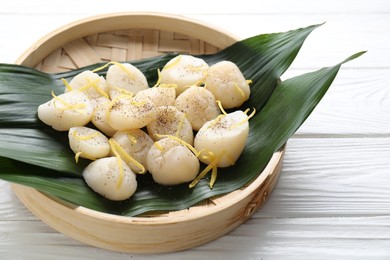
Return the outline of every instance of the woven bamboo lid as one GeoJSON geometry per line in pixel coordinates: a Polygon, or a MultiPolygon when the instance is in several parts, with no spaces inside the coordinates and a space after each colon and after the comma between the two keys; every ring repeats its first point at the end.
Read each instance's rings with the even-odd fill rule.
{"type": "MultiPolygon", "coordinates": [[[[274,154],[264,171],[251,183],[239,190],[207,200],[188,209],[150,216],[130,217],[119,216],[93,211],[46,195],[34,189],[19,185],[12,185],[13,190],[20,200],[39,218],[53,228],[71,237],[87,244],[115,251],[137,253],[151,253],[170,252],[190,248],[213,240],[233,230],[249,218],[259,208],[263,205],[276,184],[281,171],[284,152],[284,148],[274,154]]],[[[120,13],[92,17],[65,26],[44,37],[28,50],[18,59],[17,63],[47,72],[60,72],[78,68],[103,61],[130,61],[160,55],[167,52],[177,52],[193,54],[210,54],[227,47],[238,39],[222,30],[183,17],[153,13],[120,13]]]]}

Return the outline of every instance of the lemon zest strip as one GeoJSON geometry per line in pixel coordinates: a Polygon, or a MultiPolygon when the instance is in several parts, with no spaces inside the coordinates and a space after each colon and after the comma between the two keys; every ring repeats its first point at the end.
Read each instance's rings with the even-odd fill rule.
{"type": "Polygon", "coordinates": [[[92,79],[87,78],[87,81],[88,83],[80,88],[78,89],[81,91],[86,91],[91,87],[95,89],[99,94],[107,98],[109,98],[109,96],[101,87],[100,88],[98,84],[100,80],[101,79],[90,80],[92,79]]]}
{"type": "Polygon", "coordinates": [[[122,88],[115,86],[111,86],[110,88],[119,92],[121,94],[119,95],[123,95],[132,96],[130,97],[134,96],[134,93],[123,88],[122,88]]]}
{"type": "Polygon", "coordinates": [[[203,158],[209,158],[210,163],[208,165],[189,185],[189,188],[191,188],[195,187],[204,176],[211,170],[212,170],[212,173],[211,178],[209,183],[209,187],[212,188],[216,180],[217,176],[217,165],[221,158],[225,152],[224,150],[220,155],[216,156],[212,152],[208,151],[208,157],[207,155],[203,158]]]}
{"type": "Polygon", "coordinates": [[[154,145],[156,148],[162,152],[164,151],[164,148],[157,142],[155,142],[154,145]]]}
{"type": "Polygon", "coordinates": [[[80,151],[81,152],[77,152],[75,155],[75,160],[77,164],[78,162],[80,157],[91,160],[95,160],[98,158],[94,157],[93,157],[87,154],[80,151]]]}
{"type": "Polygon", "coordinates": [[[111,64],[117,65],[120,69],[126,73],[129,77],[130,78],[133,80],[135,80],[135,75],[125,67],[122,63],[116,62],[111,62],[111,64]]]}
{"type": "Polygon", "coordinates": [[[220,100],[216,100],[216,102],[219,108],[224,115],[227,115],[227,113],[224,109],[222,105],[222,102],[220,100]]]}
{"type": "Polygon", "coordinates": [[[178,85],[173,83],[172,84],[166,83],[161,83],[160,82],[159,87],[166,88],[172,88],[177,89],[178,87],[178,85]]]}
{"type": "Polygon", "coordinates": [[[116,188],[117,190],[122,186],[124,177],[124,172],[123,167],[122,160],[120,156],[118,150],[117,152],[117,147],[115,145],[112,141],[114,139],[110,139],[109,142],[112,152],[113,152],[117,159],[118,169],[119,167],[119,174],[117,186],[116,188]]]}
{"type": "Polygon", "coordinates": [[[93,70],[91,71],[95,73],[100,71],[104,69],[113,63],[109,62],[100,67],[96,68],[93,70]]]}
{"type": "Polygon", "coordinates": [[[119,176],[117,186],[116,188],[118,191],[121,186],[122,186],[124,178],[124,175],[123,162],[121,158],[117,156],[118,157],[116,157],[119,170],[119,176]]]}
{"type": "Polygon", "coordinates": [[[92,139],[99,136],[99,132],[95,132],[91,134],[87,135],[80,135],[76,132],[78,131],[73,131],[73,134],[74,138],[80,141],[85,141],[91,139],[92,139]]]}
{"type": "MultiPolygon", "coordinates": [[[[250,120],[255,114],[256,113],[256,109],[254,107],[253,110],[251,114],[241,121],[237,123],[232,125],[230,128],[230,129],[234,129],[234,128],[239,126],[250,120]]],[[[243,113],[247,114],[249,111],[249,109],[248,109],[243,113]]]]}
{"type": "Polygon", "coordinates": [[[179,55],[177,56],[167,64],[163,67],[163,70],[167,70],[172,68],[176,66],[180,61],[182,57],[183,56],[179,55]]]}
{"type": "Polygon", "coordinates": [[[83,91],[87,91],[90,87],[94,87],[92,86],[97,83],[99,79],[93,80],[92,80],[88,78],[86,79],[87,83],[79,88],[78,90],[83,91]]]}
{"type": "Polygon", "coordinates": [[[112,127],[111,118],[110,120],[112,110],[117,101],[115,98],[114,100],[110,101],[108,105],[106,106],[105,113],[107,123],[112,127]]]}
{"type": "Polygon", "coordinates": [[[182,116],[183,117],[181,117],[178,125],[177,128],[175,135],[177,138],[182,130],[185,118],[186,118],[186,114],[184,112],[182,116]]]}
{"type": "Polygon", "coordinates": [[[65,78],[61,78],[61,80],[63,83],[67,91],[71,91],[74,89],[72,87],[65,78]]]}
{"type": "Polygon", "coordinates": [[[132,133],[128,132],[127,133],[126,132],[127,136],[132,143],[136,144],[137,143],[137,139],[132,133]]]}
{"type": "Polygon", "coordinates": [[[110,61],[104,65],[93,70],[92,71],[92,72],[96,72],[100,71],[104,69],[110,65],[116,65],[123,71],[133,80],[135,80],[135,75],[132,73],[121,63],[113,61],[110,61]]]}
{"type": "Polygon", "coordinates": [[[51,94],[55,101],[57,101],[62,104],[65,108],[61,108],[57,107],[55,102],[53,102],[54,107],[61,110],[74,110],[77,112],[81,113],[85,112],[82,110],[85,109],[86,105],[87,104],[82,103],[74,104],[72,104],[62,99],[55,95],[53,91],[51,91],[51,94]]]}
{"type": "Polygon", "coordinates": [[[246,97],[246,96],[244,92],[239,86],[235,81],[233,85],[235,89],[242,97],[244,100],[246,97]]]}
{"type": "Polygon", "coordinates": [[[156,134],[155,136],[159,138],[165,138],[163,137],[169,138],[178,142],[182,145],[186,147],[193,152],[196,157],[199,157],[200,155],[200,154],[193,146],[188,143],[177,137],[172,135],[168,135],[156,134]]]}
{"type": "Polygon", "coordinates": [[[209,187],[212,188],[213,188],[213,186],[217,178],[217,172],[218,168],[217,167],[213,167],[212,169],[211,178],[209,183],[209,187]]]}
{"type": "Polygon", "coordinates": [[[161,79],[161,73],[160,69],[157,69],[157,73],[158,77],[157,82],[156,81],[155,85],[152,86],[152,88],[157,87],[160,85],[161,79]]]}
{"type": "Polygon", "coordinates": [[[123,149],[118,142],[111,138],[109,141],[111,146],[115,146],[116,151],[121,159],[125,161],[125,162],[129,164],[133,164],[140,169],[140,171],[136,173],[142,174],[146,172],[146,170],[144,166],[136,160],[123,149]]]}
{"type": "Polygon", "coordinates": [[[80,156],[82,152],[77,152],[75,155],[75,162],[78,163],[79,159],[80,156]]]}

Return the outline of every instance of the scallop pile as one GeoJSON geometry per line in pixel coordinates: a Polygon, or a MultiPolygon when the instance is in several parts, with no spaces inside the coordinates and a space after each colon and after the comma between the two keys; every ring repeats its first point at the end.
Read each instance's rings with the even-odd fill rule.
{"type": "Polygon", "coordinates": [[[249,130],[249,120],[255,112],[236,110],[228,114],[225,110],[240,107],[250,96],[250,80],[246,80],[238,67],[230,61],[222,61],[210,66],[203,60],[189,55],[178,55],[171,60],[158,72],[159,78],[155,86],[149,87],[147,79],[139,69],[128,63],[109,62],[106,66],[92,71],[84,71],[77,75],[69,82],[63,80],[65,87],[64,93],[59,95],[52,94],[52,99],[38,107],[38,116],[41,121],[59,131],[67,131],[70,149],[74,152],[76,162],[81,158],[91,160],[90,164],[83,170],[83,176],[88,186],[96,192],[108,199],[118,201],[130,198],[137,189],[137,174],[151,173],[154,181],[162,185],[173,185],[189,183],[189,187],[194,187],[207,173],[211,172],[210,185],[211,189],[216,179],[218,167],[228,167],[234,164],[244,149],[249,130]],[[109,65],[105,78],[96,73],[109,65]],[[206,165],[201,172],[200,162],[206,165]]]}

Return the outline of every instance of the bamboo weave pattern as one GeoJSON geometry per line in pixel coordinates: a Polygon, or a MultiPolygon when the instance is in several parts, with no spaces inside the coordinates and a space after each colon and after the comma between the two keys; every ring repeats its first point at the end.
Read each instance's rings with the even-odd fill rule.
{"type": "Polygon", "coordinates": [[[198,39],[182,34],[164,31],[147,29],[132,29],[130,30],[116,31],[100,33],[88,36],[73,41],[58,49],[53,52],[35,67],[43,72],[53,73],[62,72],[105,61],[129,61],[152,57],[171,52],[177,52],[190,54],[194,55],[199,54],[209,54],[214,53],[219,50],[212,45],[198,39]]]}

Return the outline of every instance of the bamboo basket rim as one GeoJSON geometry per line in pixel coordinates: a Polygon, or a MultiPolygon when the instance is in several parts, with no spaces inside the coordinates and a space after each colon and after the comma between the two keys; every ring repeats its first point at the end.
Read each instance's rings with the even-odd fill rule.
{"type": "Polygon", "coordinates": [[[100,14],[77,20],[68,24],[64,25],[42,37],[37,41],[17,58],[16,63],[31,67],[44,58],[41,54],[36,52],[43,46],[48,47],[53,50],[60,47],[64,43],[95,33],[103,32],[109,30],[104,21],[111,20],[116,20],[117,30],[125,29],[138,28],[157,29],[162,30],[158,20],[180,21],[180,23],[172,23],[171,26],[164,28],[164,30],[185,34],[189,32],[186,26],[202,28],[206,30],[213,31],[213,36],[206,34],[197,33],[193,30],[191,35],[205,41],[217,37],[221,39],[221,43],[226,47],[240,39],[239,37],[223,29],[216,26],[212,26],[204,22],[179,15],[156,12],[113,12],[115,13],[100,14]],[[59,39],[59,35],[65,34],[64,33],[72,35],[68,38],[63,40],[59,39]],[[97,24],[101,26],[95,26],[96,29],[90,30],[90,24],[97,24]],[[146,22],[128,23],[129,21],[133,22],[141,19],[146,22]],[[55,40],[59,42],[56,43],[52,42],[55,40]]]}
{"type": "MultiPolygon", "coordinates": [[[[272,171],[283,157],[285,149],[284,148],[276,152],[268,163],[266,167],[256,179],[255,179],[247,186],[232,192],[218,196],[218,197],[222,198],[228,195],[232,195],[234,193],[235,196],[230,196],[228,200],[223,200],[211,206],[206,206],[202,209],[198,209],[191,212],[191,214],[186,214],[185,220],[191,220],[214,214],[233,204],[238,203],[243,199],[259,188],[264,181],[273,173],[272,171]]],[[[145,224],[149,225],[154,224],[158,225],[163,224],[175,223],[183,220],[183,214],[168,215],[170,216],[162,215],[163,216],[157,215],[142,217],[144,216],[136,216],[132,217],[116,215],[97,211],[86,208],[85,207],[77,206],[75,210],[83,214],[93,217],[98,217],[105,220],[112,220],[114,215],[116,220],[120,221],[124,223],[141,225],[145,224]]],[[[63,204],[73,205],[68,203],[58,198],[58,202],[63,204]]],[[[255,203],[253,206],[257,203],[261,203],[261,201],[252,201],[255,203]]],[[[182,210],[178,210],[174,212],[179,212],[182,210]]],[[[264,198],[257,198],[260,200],[264,198]]]]}

